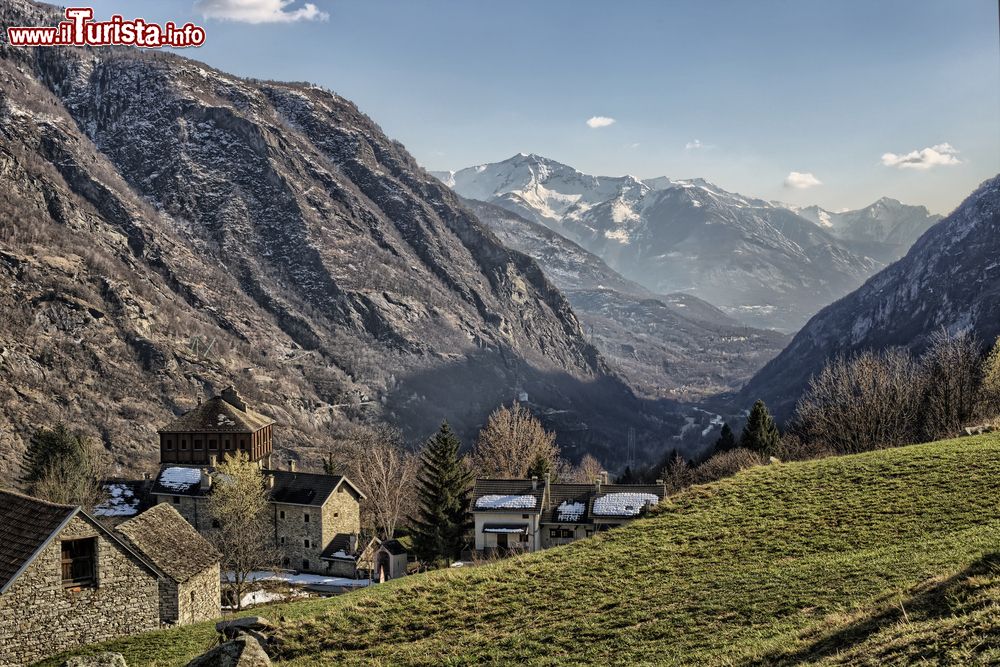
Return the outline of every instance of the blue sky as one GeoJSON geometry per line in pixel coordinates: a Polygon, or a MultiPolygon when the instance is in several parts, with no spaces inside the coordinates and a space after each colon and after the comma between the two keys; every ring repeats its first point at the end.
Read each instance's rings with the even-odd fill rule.
{"type": "Polygon", "coordinates": [[[817,203],[831,209],[861,207],[885,195],[947,213],[980,182],[1000,171],[1000,42],[996,0],[731,0],[650,1],[520,0],[313,0],[313,6],[270,0],[197,0],[96,0],[99,18],[115,13],[162,22],[192,20],[207,28],[207,44],[184,53],[237,75],[316,82],[352,100],[430,169],[451,169],[504,159],[518,152],[539,153],[593,174],[705,178],[727,189],[797,204],[817,203]],[[593,117],[614,118],[613,124],[591,128],[586,122],[593,117]]]}

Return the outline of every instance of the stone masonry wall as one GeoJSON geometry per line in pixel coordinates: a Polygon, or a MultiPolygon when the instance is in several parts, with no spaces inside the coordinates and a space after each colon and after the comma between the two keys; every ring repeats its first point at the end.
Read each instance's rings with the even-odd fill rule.
{"type": "Polygon", "coordinates": [[[86,520],[76,516],[0,598],[0,665],[22,665],[77,646],[155,629],[159,626],[158,577],[141,565],[135,557],[102,535],[86,520]],[[61,539],[73,539],[97,536],[97,586],[74,592],[63,588],[61,564],[61,539]]]}
{"type": "Polygon", "coordinates": [[[283,504],[276,503],[272,510],[275,520],[275,534],[276,546],[283,558],[289,559],[283,565],[292,569],[323,573],[326,565],[320,560],[320,555],[324,549],[322,511],[320,507],[283,504]],[[309,515],[309,522],[305,521],[305,515],[309,515]],[[310,546],[305,546],[307,539],[310,546]],[[308,567],[304,564],[308,560],[308,567]]]}
{"type": "Polygon", "coordinates": [[[178,624],[187,624],[216,619],[221,616],[221,575],[219,565],[214,565],[195,575],[185,582],[178,585],[177,597],[180,614],[177,620],[178,624]]]}

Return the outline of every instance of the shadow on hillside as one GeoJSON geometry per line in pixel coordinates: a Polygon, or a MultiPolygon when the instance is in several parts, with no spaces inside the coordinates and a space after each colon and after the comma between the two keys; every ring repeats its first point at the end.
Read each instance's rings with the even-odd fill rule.
{"type": "Polygon", "coordinates": [[[816,639],[810,644],[794,652],[775,652],[745,663],[749,666],[773,666],[794,665],[815,661],[838,654],[860,645],[881,631],[902,622],[912,622],[927,621],[949,617],[960,611],[967,612],[962,603],[973,595],[978,584],[971,579],[985,575],[1000,576],[1000,553],[990,553],[973,563],[968,568],[941,582],[917,586],[915,593],[906,599],[887,600],[880,611],[816,639]]]}

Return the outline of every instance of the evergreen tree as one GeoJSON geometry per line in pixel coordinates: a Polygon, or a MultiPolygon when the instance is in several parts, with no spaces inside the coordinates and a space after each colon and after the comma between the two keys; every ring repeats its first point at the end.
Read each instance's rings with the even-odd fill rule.
{"type": "Polygon", "coordinates": [[[753,406],[740,440],[740,446],[766,456],[772,456],[777,450],[780,443],[780,435],[777,427],[767,408],[762,400],[757,400],[753,406]]]}
{"type": "Polygon", "coordinates": [[[542,480],[546,474],[550,474],[552,471],[552,464],[551,459],[539,453],[535,458],[529,467],[527,473],[528,477],[537,477],[542,480]]]}
{"type": "Polygon", "coordinates": [[[734,434],[729,424],[724,422],[720,435],[715,444],[714,449],[715,453],[729,451],[737,447],[737,442],[734,434]]]}
{"type": "Polygon", "coordinates": [[[417,556],[426,563],[443,559],[449,562],[458,559],[465,541],[465,535],[471,524],[468,508],[472,475],[465,467],[459,457],[460,442],[445,421],[437,433],[427,443],[421,455],[421,469],[417,484],[417,496],[420,507],[413,526],[413,545],[417,556]]]}
{"type": "Polygon", "coordinates": [[[72,463],[80,460],[85,446],[83,438],[70,432],[64,423],[59,422],[51,429],[40,429],[32,435],[22,461],[22,481],[30,487],[44,478],[53,466],[62,462],[72,463]]]}

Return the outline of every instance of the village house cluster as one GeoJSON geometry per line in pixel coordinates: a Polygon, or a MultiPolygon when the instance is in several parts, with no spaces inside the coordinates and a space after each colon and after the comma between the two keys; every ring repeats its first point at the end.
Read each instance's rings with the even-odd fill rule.
{"type": "MultiPolygon", "coordinates": [[[[361,539],[360,503],[366,497],[346,476],[300,472],[291,460],[283,468],[273,465],[272,420],[250,408],[232,386],[159,429],[160,466],[157,475],[143,480],[112,480],[104,484],[109,497],[90,513],[80,507],[56,504],[8,491],[0,491],[0,665],[26,664],[71,648],[162,627],[214,619],[221,615],[222,586],[221,555],[207,538],[216,527],[208,504],[215,486],[224,482],[216,466],[228,454],[243,453],[260,468],[267,492],[273,546],[283,569],[341,577],[364,575],[378,582],[406,575],[410,556],[398,540],[361,539]]],[[[604,473],[592,484],[554,484],[548,479],[477,479],[469,508],[474,518],[476,552],[483,556],[528,552],[568,543],[635,518],[664,498],[664,485],[613,485],[604,473]]]]}

